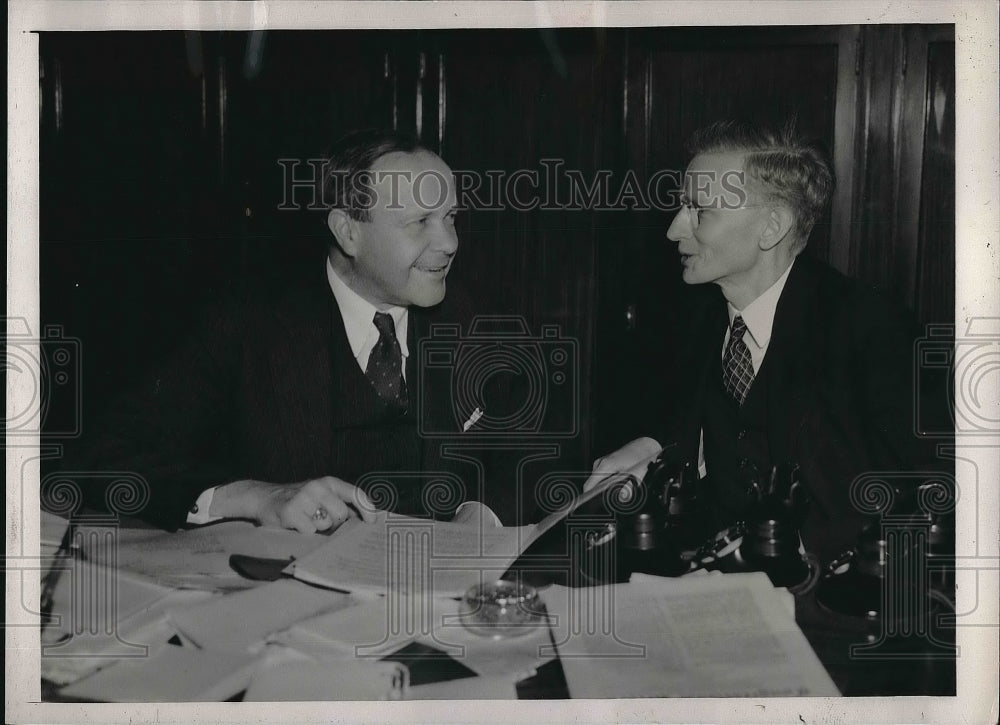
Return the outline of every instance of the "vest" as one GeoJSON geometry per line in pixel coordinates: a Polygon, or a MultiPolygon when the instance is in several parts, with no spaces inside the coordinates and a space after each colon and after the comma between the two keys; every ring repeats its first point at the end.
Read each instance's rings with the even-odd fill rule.
{"type": "MultiPolygon", "coordinates": [[[[415,394],[410,394],[410,404],[405,412],[389,405],[379,397],[354,357],[346,336],[335,334],[331,346],[331,399],[335,402],[332,412],[329,460],[330,470],[361,486],[378,507],[408,515],[421,516],[429,515],[421,505],[422,477],[418,474],[424,470],[423,440],[418,434],[415,394]]],[[[418,378],[412,354],[407,359],[407,380],[410,385],[418,378]]]]}
{"type": "MultiPolygon", "coordinates": [[[[301,439],[268,445],[268,427],[245,439],[238,478],[246,477],[277,483],[292,483],[330,475],[362,487],[378,508],[415,516],[429,516],[421,500],[426,477],[420,474],[427,469],[424,440],[418,433],[418,416],[416,398],[411,388],[409,409],[404,412],[385,403],[378,395],[354,357],[337,306],[330,304],[331,313],[326,335],[326,349],[314,357],[316,364],[327,363],[329,372],[329,406],[317,407],[310,415],[324,413],[328,416],[327,426],[314,425],[308,419],[299,421],[301,439]]],[[[407,359],[407,380],[411,387],[418,378],[415,356],[412,352],[407,359]]],[[[256,404],[287,405],[284,401],[265,396],[255,396],[256,404]]],[[[270,369],[265,366],[252,380],[269,380],[270,369]]],[[[309,354],[304,349],[283,351],[282,355],[309,354]]],[[[251,417],[264,420],[268,412],[257,409],[251,417]]],[[[309,382],[304,380],[301,385],[308,388],[309,382]]],[[[411,342],[410,349],[416,351],[416,345],[411,342]]],[[[411,328],[414,321],[411,311],[411,328]]]]}
{"type": "Polygon", "coordinates": [[[752,500],[746,492],[754,476],[763,487],[768,482],[772,465],[767,427],[767,382],[768,368],[766,356],[742,406],[738,406],[723,387],[721,355],[713,355],[713,363],[709,372],[703,415],[704,451],[710,497],[719,528],[728,526],[745,515],[752,500]]]}

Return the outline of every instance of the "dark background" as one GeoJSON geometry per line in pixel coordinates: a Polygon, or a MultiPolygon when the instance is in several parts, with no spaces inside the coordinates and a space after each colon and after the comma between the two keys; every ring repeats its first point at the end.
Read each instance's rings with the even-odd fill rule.
{"type": "MultiPolygon", "coordinates": [[[[835,160],[839,186],[831,213],[815,229],[807,252],[878,287],[926,324],[954,321],[954,39],[952,26],[883,26],[828,27],[418,31],[98,32],[40,34],[41,312],[43,325],[59,325],[81,344],[83,432],[119,389],[174,347],[208,303],[259,275],[290,284],[328,237],[322,212],[279,210],[286,191],[280,159],[312,159],[344,132],[362,126],[393,126],[415,132],[455,169],[541,169],[540,160],[556,158],[589,176],[607,168],[619,182],[630,169],[642,183],[659,169],[685,167],[684,142],[698,126],[731,115],[781,120],[795,113],[801,130],[822,140],[835,160]]],[[[580,386],[578,435],[561,440],[561,467],[581,467],[649,426],[658,398],[684,382],[684,372],[673,369],[674,331],[691,290],[681,283],[676,248],[665,236],[672,214],[662,211],[505,211],[468,211],[459,218],[461,248],[448,283],[473,289],[482,312],[514,311],[525,316],[533,333],[552,323],[577,344],[580,386]]],[[[52,397],[50,420],[59,420],[74,400],[52,397]]]]}

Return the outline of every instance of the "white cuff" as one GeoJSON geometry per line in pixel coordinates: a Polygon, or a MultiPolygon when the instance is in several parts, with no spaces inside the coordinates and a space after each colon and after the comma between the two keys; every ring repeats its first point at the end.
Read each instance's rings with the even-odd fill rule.
{"type": "Polygon", "coordinates": [[[186,523],[194,525],[201,525],[220,520],[224,517],[216,516],[211,516],[209,513],[214,496],[215,487],[203,491],[189,511],[187,516],[186,523]]]}

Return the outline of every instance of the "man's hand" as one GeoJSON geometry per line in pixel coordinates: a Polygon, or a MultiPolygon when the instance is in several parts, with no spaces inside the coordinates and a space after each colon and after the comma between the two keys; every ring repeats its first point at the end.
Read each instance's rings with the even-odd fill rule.
{"type": "Polygon", "coordinates": [[[628,471],[644,461],[651,459],[659,453],[662,449],[658,442],[651,438],[643,437],[632,441],[615,451],[594,461],[593,472],[584,485],[584,491],[589,490],[611,475],[628,471]]]}
{"type": "Polygon", "coordinates": [[[293,529],[303,533],[332,531],[344,523],[347,519],[360,516],[367,523],[375,520],[375,508],[364,492],[349,483],[331,476],[327,476],[295,484],[273,484],[257,481],[239,481],[216,488],[210,515],[234,518],[247,518],[265,526],[293,529]]]}

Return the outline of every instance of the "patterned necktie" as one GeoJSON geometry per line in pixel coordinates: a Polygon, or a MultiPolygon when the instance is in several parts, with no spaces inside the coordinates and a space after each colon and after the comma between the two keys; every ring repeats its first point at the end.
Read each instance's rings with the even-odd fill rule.
{"type": "Polygon", "coordinates": [[[741,316],[736,316],[733,322],[729,340],[723,358],[723,382],[726,390],[738,405],[742,405],[754,378],[754,372],[750,352],[743,338],[747,328],[745,323],[741,316]]]}
{"type": "Polygon", "coordinates": [[[408,399],[406,385],[402,373],[402,354],[395,330],[395,322],[390,314],[376,312],[373,321],[379,332],[379,337],[370,354],[365,373],[378,394],[383,400],[402,408],[407,408],[408,399]]]}

